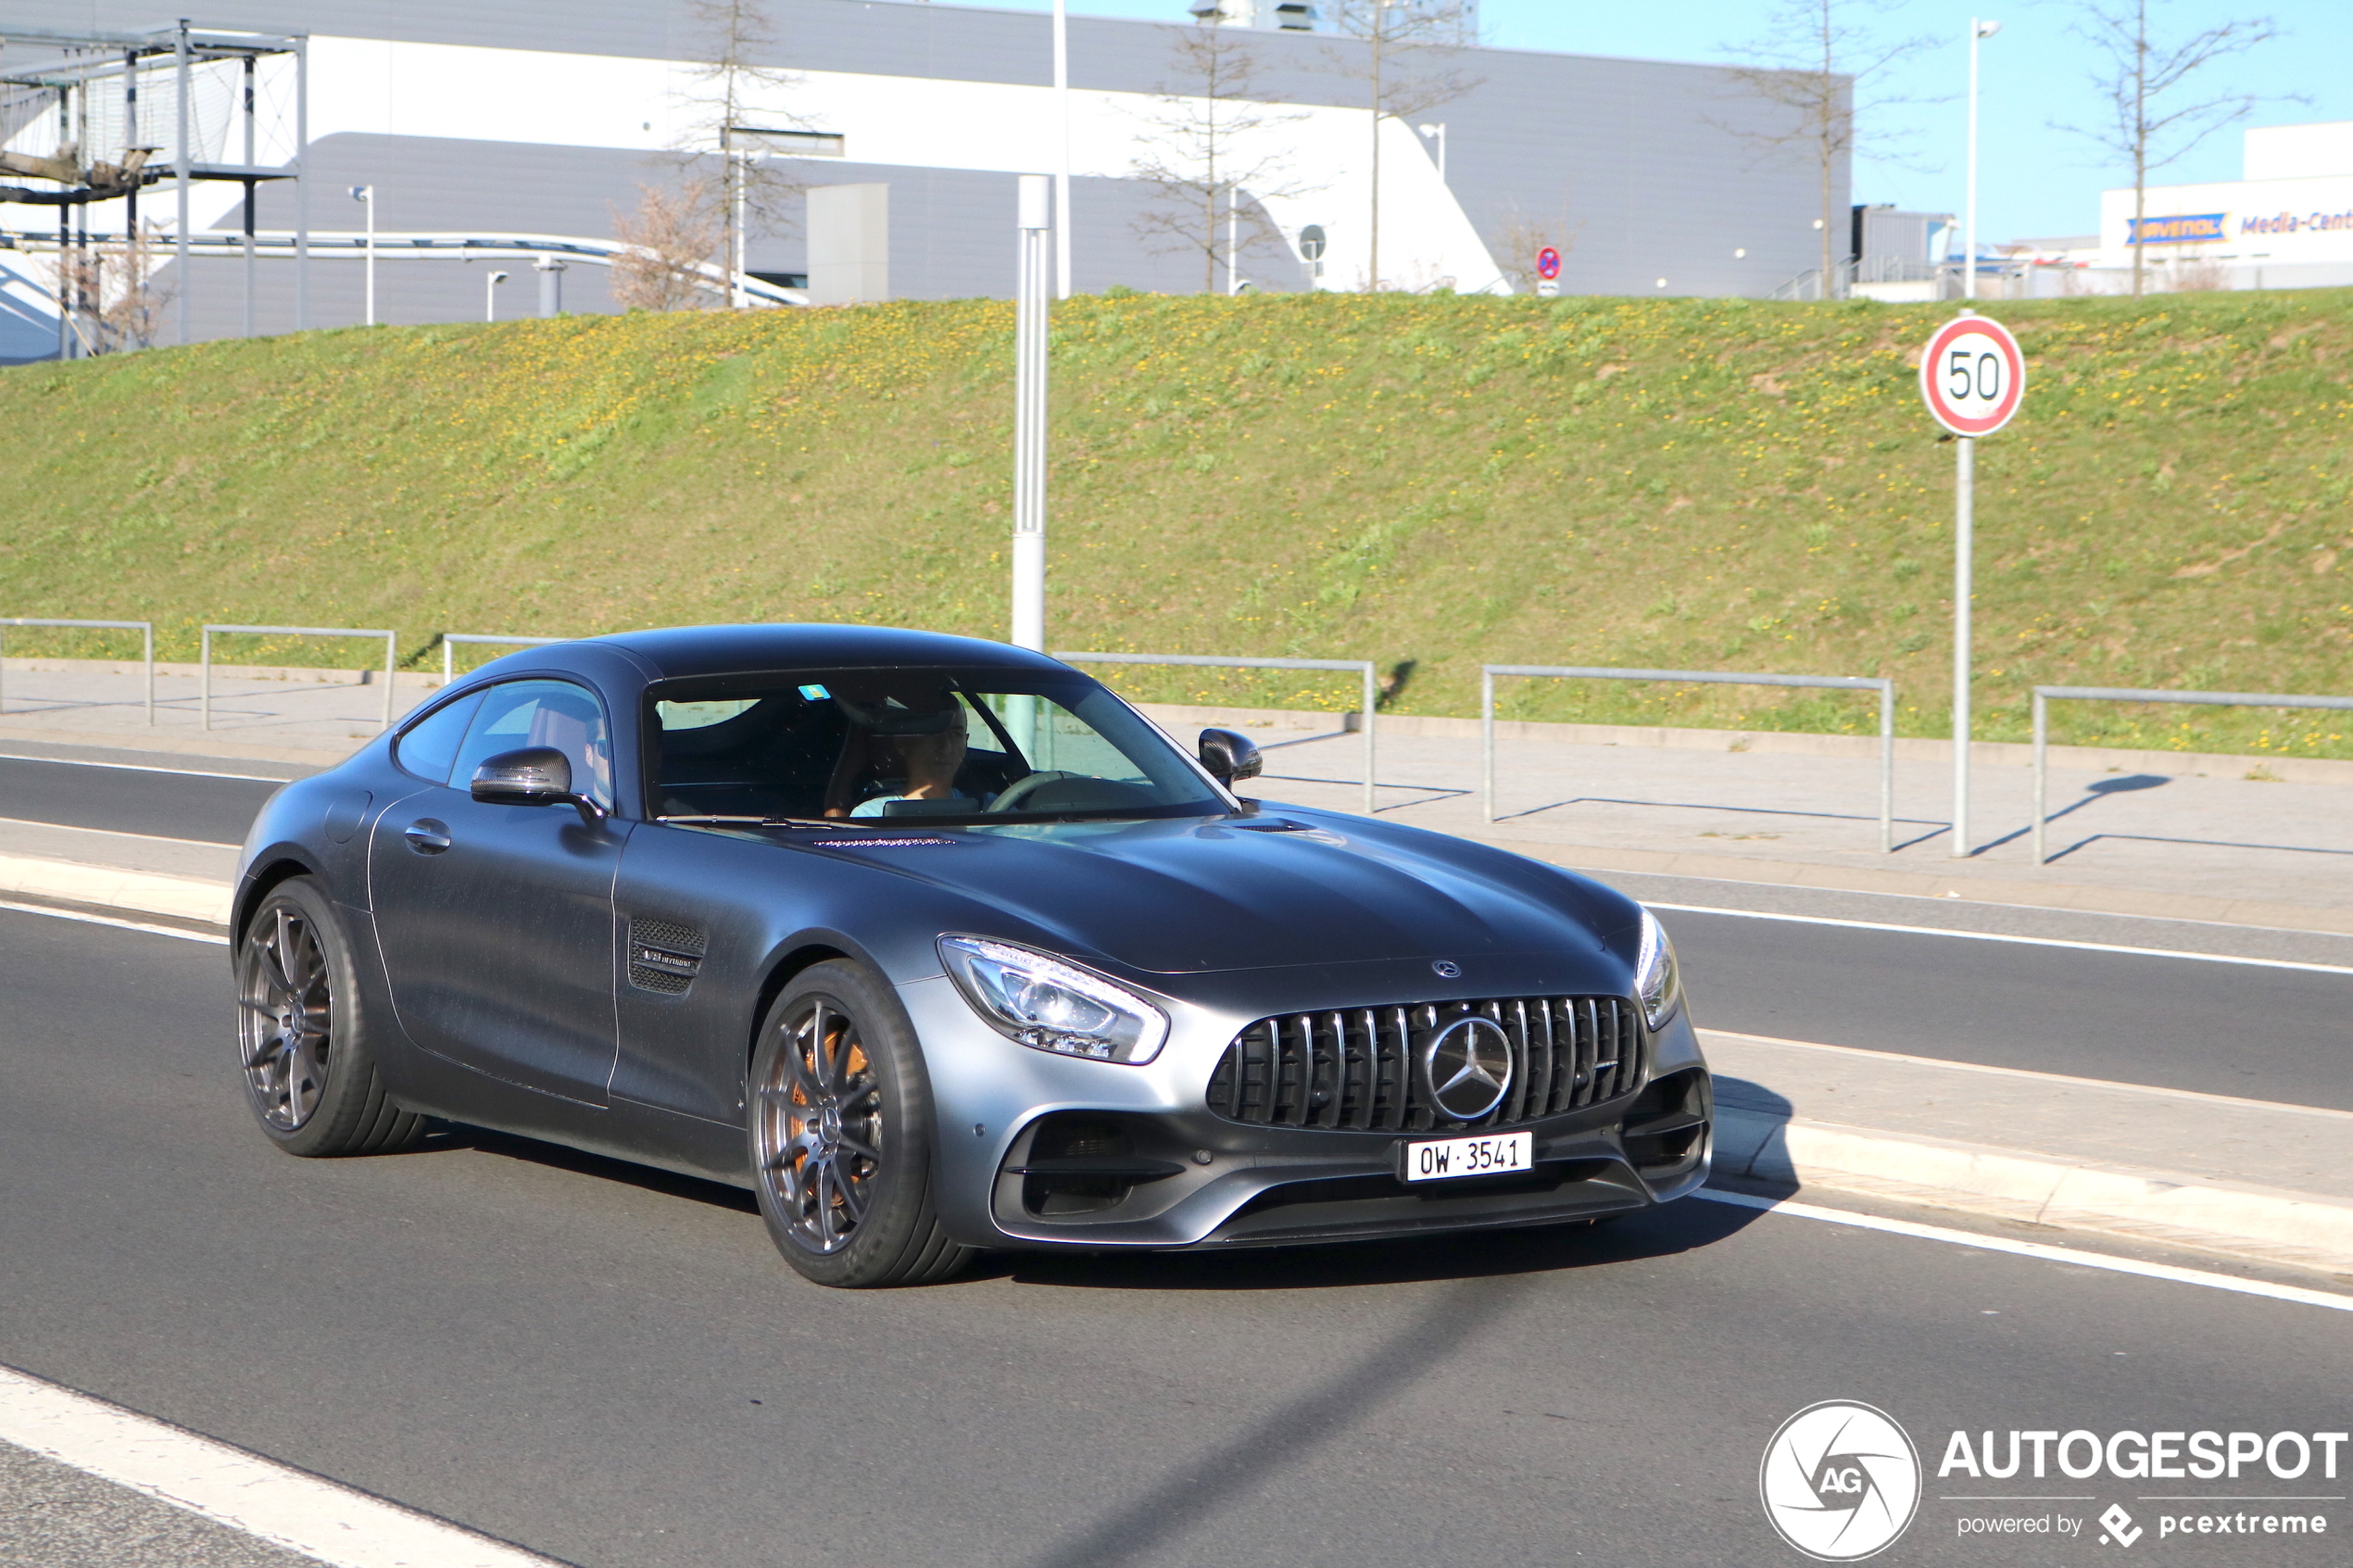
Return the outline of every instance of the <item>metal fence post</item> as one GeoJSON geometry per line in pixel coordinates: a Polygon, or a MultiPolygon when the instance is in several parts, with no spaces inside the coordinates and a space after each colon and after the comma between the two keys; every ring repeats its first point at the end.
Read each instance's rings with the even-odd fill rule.
{"type": "Polygon", "coordinates": [[[1894,693],[1892,679],[1880,682],[1881,691],[1881,819],[1882,853],[1894,853],[1893,801],[1894,796],[1894,693]]]}
{"type": "Polygon", "coordinates": [[[2046,863],[2045,850],[2046,751],[2046,700],[2051,699],[2337,710],[2353,710],[2353,697],[2279,694],[2052,686],[2032,687],[2034,736],[2035,814],[2032,851],[2036,865],[2046,863]]]}
{"type": "Polygon", "coordinates": [[[1493,682],[1496,675],[1561,679],[1603,679],[1877,691],[1881,696],[1881,815],[1882,853],[1893,853],[1893,762],[1894,689],[1891,679],[1624,669],[1619,668],[1486,665],[1482,667],[1482,734],[1488,819],[1493,821],[1493,682]]]}
{"type": "Polygon", "coordinates": [[[204,729],[211,729],[210,652],[213,633],[229,633],[384,639],[386,645],[383,728],[388,730],[394,716],[393,682],[398,640],[394,630],[209,623],[201,626],[200,682],[204,729]]]}
{"type": "Polygon", "coordinates": [[[212,728],[210,696],[210,650],[212,629],[209,625],[202,627],[200,644],[200,709],[202,716],[202,728],[208,732],[212,728]]]}
{"type": "MultiPolygon", "coordinates": [[[[0,618],[0,629],[9,626],[72,629],[140,631],[143,634],[143,656],[146,678],[146,715],[149,725],[156,723],[154,647],[153,622],[144,621],[33,618],[0,618]]],[[[5,631],[0,631],[0,667],[5,665],[5,631]]],[[[5,708],[4,670],[0,670],[0,709],[5,708]]]]}
{"type": "Polygon", "coordinates": [[[1376,794],[1376,747],[1375,722],[1378,701],[1378,686],[1374,665],[1367,660],[1363,674],[1364,695],[1362,722],[1364,727],[1365,812],[1369,816],[1377,813],[1376,794]]]}
{"type": "Polygon", "coordinates": [[[2045,863],[2047,734],[2047,696],[2043,688],[2033,690],[2032,701],[2033,810],[2032,847],[2033,862],[2039,866],[2045,863]]]}
{"type": "Polygon", "coordinates": [[[455,633],[444,633],[442,636],[444,654],[444,685],[449,684],[454,679],[454,646],[459,644],[535,646],[553,645],[578,639],[533,636],[455,633]]]}
{"type": "Polygon", "coordinates": [[[1491,668],[1483,668],[1481,695],[1482,778],[1485,820],[1491,823],[1495,820],[1496,803],[1495,781],[1494,672],[1491,668]]]}

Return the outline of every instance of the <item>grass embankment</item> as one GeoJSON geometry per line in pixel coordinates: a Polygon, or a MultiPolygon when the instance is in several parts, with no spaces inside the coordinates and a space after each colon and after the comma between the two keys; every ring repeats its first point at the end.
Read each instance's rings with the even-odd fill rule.
{"type": "MultiPolygon", "coordinates": [[[[1394,711],[1474,713],[1482,660],[1894,675],[1906,734],[1945,725],[1953,457],[1917,402],[1913,355],[1945,307],[1343,296],[1226,299],[1119,296],[1072,300],[1056,316],[1051,635],[1056,647],[1375,658],[1400,671],[1394,711]]],[[[566,633],[695,621],[841,619],[1000,634],[1010,498],[1011,307],[981,301],[819,312],[610,318],[335,332],[0,372],[0,613],[154,619],[166,656],[192,657],[200,620],[397,627],[418,663],[441,630],[566,633]]],[[[2353,455],[2353,294],[2332,292],[2060,301],[1999,307],[2031,357],[2028,407],[1979,454],[1981,735],[2022,738],[2031,683],[2344,692],[2350,684],[2353,455]]],[[[1517,717],[1827,730],[1869,729],[1867,702],[1756,690],[1518,682],[1506,698],[1517,717]]],[[[2336,716],[2075,706],[2057,718],[2068,739],[2353,756],[2336,716]]],[[[1281,703],[1344,688],[1167,671],[1125,683],[1146,696],[1281,703]]]]}

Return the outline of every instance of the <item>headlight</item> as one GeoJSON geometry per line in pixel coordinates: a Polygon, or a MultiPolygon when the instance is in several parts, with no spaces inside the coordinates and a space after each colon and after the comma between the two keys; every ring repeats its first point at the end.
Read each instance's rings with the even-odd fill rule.
{"type": "Polygon", "coordinates": [[[1655,916],[1643,909],[1635,973],[1635,987],[1650,1028],[1655,1030],[1667,1019],[1680,1000],[1680,974],[1671,941],[1655,916]]]}
{"type": "Polygon", "coordinates": [[[937,945],[946,969],[975,1010],[1019,1044],[1048,1052],[1134,1065],[1151,1061],[1168,1035],[1168,1019],[1161,1010],[1130,990],[1046,953],[977,937],[943,935],[937,945]]]}

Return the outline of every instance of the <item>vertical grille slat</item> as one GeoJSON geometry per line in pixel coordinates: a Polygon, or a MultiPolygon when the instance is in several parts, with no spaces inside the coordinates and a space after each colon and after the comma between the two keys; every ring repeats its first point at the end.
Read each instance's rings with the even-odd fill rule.
{"type": "Polygon", "coordinates": [[[1407,1004],[1267,1017],[1241,1031],[1224,1052],[1207,1084],[1206,1105],[1215,1115],[1246,1124],[1352,1131],[1416,1133],[1516,1124],[1612,1100],[1639,1088],[1645,1075],[1647,1038],[1639,1011],[1625,998],[1589,996],[1510,997],[1407,1004]],[[1439,1114],[1413,1059],[1416,1034],[1474,1012],[1503,1027],[1514,1056],[1514,1084],[1501,1105],[1473,1124],[1439,1114]]]}

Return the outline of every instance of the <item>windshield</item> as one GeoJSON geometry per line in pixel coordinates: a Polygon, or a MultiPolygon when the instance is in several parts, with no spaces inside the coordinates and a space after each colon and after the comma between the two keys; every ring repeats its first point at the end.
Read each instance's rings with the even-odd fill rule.
{"type": "Polygon", "coordinates": [[[1076,673],[902,668],[761,673],[662,684],[651,690],[650,763],[654,815],[670,818],[797,819],[876,823],[919,818],[929,823],[1212,815],[1231,808],[1153,727],[1100,684],[1076,673]]]}

